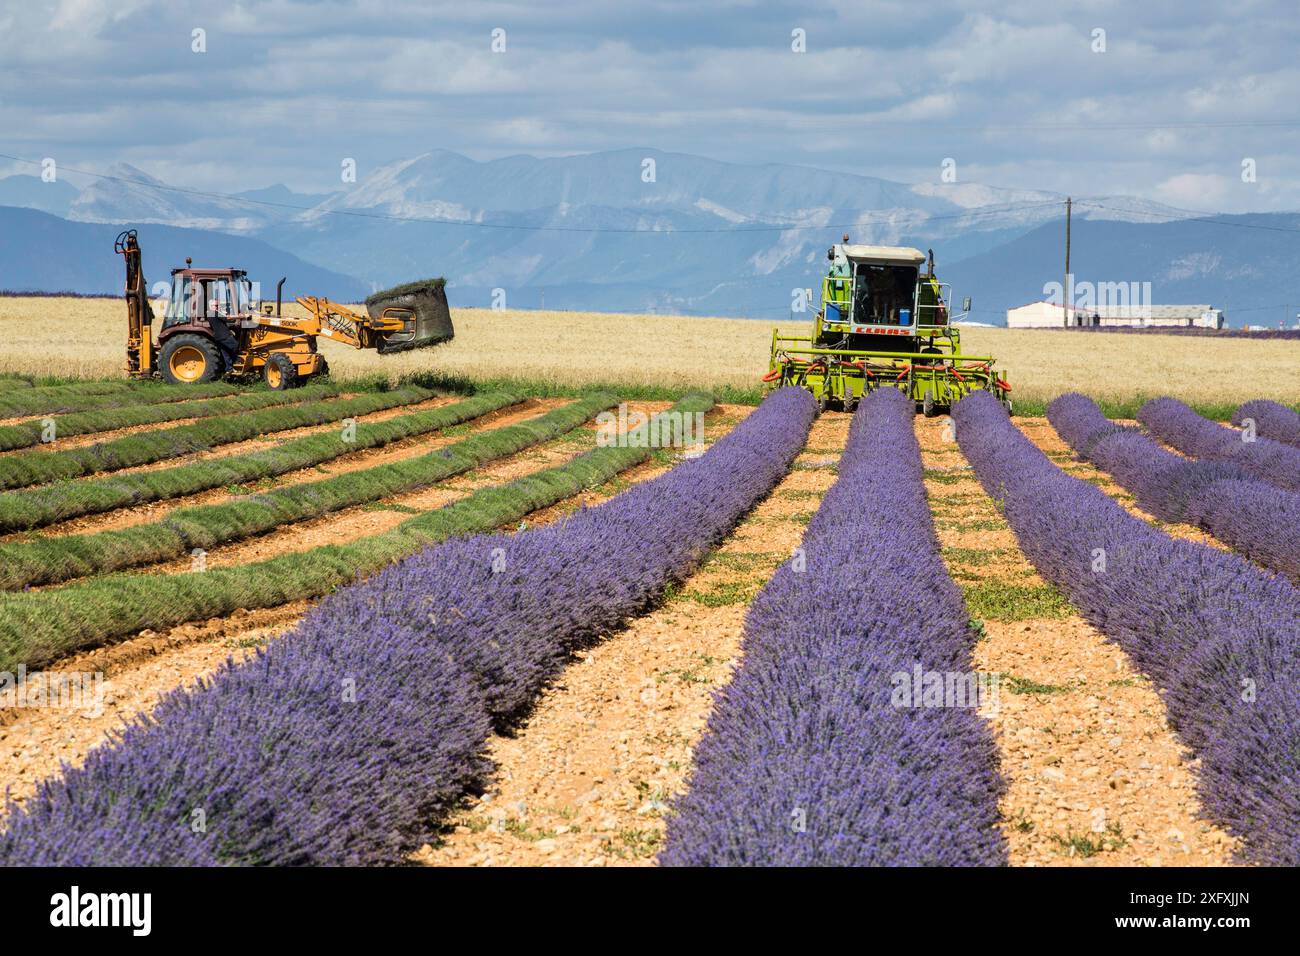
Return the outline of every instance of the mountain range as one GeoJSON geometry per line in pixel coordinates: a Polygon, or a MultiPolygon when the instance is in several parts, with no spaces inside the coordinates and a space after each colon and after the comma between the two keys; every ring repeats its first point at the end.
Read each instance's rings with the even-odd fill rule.
{"type": "MultiPolygon", "coordinates": [[[[0,288],[117,292],[122,281],[109,237],[126,225],[139,228],[148,277],[163,277],[185,257],[239,265],[269,288],[285,273],[289,289],[346,298],[421,276],[446,275],[453,305],[524,307],[746,316],[771,320],[788,317],[795,288],[819,287],[827,247],[847,231],[854,241],[934,248],[941,278],[975,299],[978,319],[1000,324],[1007,308],[1043,297],[1043,284],[1060,278],[1064,205],[1057,194],[968,183],[914,184],[792,165],[742,165],[646,148],[553,158],[513,156],[482,163],[442,149],[365,172],[333,192],[300,193],[279,184],[227,196],[174,187],[126,164],[115,165],[82,189],[25,175],[0,180],[0,288]],[[39,243],[13,239],[18,228],[41,238],[39,243]]],[[[1133,197],[1103,196],[1076,200],[1072,259],[1077,279],[1098,282],[1151,281],[1155,303],[1205,302],[1225,309],[1231,323],[1275,321],[1300,303],[1300,287],[1290,278],[1299,248],[1296,214],[1202,217],[1133,197]]]]}
{"type": "MultiPolygon", "coordinates": [[[[113,253],[114,241],[123,225],[74,222],[31,208],[0,207],[0,289],[15,291],[72,292],[83,294],[122,293],[125,276],[121,257],[113,253]]],[[[260,281],[264,298],[273,299],[278,278],[288,277],[284,291],[286,298],[304,294],[322,295],[340,301],[358,301],[370,291],[358,280],[311,264],[259,240],[210,231],[161,225],[139,226],[144,256],[144,274],[157,296],[157,284],[168,282],[171,268],[181,266],[188,255],[196,264],[249,269],[250,277],[260,281]]]]}

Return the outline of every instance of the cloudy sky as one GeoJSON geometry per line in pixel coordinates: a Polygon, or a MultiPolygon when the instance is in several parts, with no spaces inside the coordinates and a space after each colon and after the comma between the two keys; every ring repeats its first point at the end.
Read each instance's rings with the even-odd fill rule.
{"type": "MultiPolygon", "coordinates": [[[[282,182],[305,192],[338,189],[341,159],[356,158],[360,175],[386,162],[442,147],[484,159],[519,153],[547,156],[630,147],[685,151],[727,161],[797,163],[915,182],[939,181],[944,159],[954,159],[959,180],[1085,195],[1125,193],[1187,208],[1222,211],[1300,210],[1300,19],[1286,0],[1237,0],[1229,5],[1191,0],[1082,0],[1078,2],[938,0],[810,0],[800,3],[669,0],[470,2],[262,0],[193,3],[177,0],[29,0],[0,7],[0,152],[29,159],[56,158],[63,169],[101,169],[123,160],[173,184],[228,193],[282,182]],[[1253,160],[1255,182],[1242,182],[1246,160],[1253,160]]],[[[33,170],[1,159],[0,172],[33,170]]]]}

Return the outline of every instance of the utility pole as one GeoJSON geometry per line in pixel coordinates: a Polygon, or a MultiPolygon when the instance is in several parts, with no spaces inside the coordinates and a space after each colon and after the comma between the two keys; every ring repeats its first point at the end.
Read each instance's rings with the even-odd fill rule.
{"type": "Polygon", "coordinates": [[[1067,328],[1070,324],[1069,315],[1069,302],[1071,298],[1070,267],[1070,256],[1072,201],[1072,197],[1067,197],[1066,205],[1065,256],[1064,281],[1062,288],[1064,324],[1067,328]]]}

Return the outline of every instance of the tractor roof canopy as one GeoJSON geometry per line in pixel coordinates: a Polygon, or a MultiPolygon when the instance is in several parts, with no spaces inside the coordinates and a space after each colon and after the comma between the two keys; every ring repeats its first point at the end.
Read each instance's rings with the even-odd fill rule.
{"type": "Polygon", "coordinates": [[[217,269],[211,268],[184,267],[172,269],[172,276],[180,275],[201,280],[216,279],[232,279],[243,278],[247,274],[245,270],[230,268],[217,269]]]}
{"type": "Polygon", "coordinates": [[[855,244],[842,244],[837,247],[847,259],[856,261],[885,262],[893,264],[919,265],[926,260],[925,254],[914,248],[909,247],[855,244]]]}

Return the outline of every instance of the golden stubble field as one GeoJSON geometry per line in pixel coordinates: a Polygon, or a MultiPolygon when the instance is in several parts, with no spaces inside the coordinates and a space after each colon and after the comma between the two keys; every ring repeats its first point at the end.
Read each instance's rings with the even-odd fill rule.
{"type": "MultiPolygon", "coordinates": [[[[384,357],[325,342],[321,346],[338,378],[384,373],[394,380],[413,371],[435,371],[478,378],[512,377],[576,385],[608,382],[665,386],[754,387],[767,366],[773,323],[756,320],[574,312],[453,309],[456,340],[435,349],[384,357]]],[[[966,353],[993,355],[1009,376],[1018,399],[1042,400],[1072,389],[1115,400],[1166,394],[1200,403],[1227,403],[1262,397],[1300,403],[1300,341],[1182,338],[1167,335],[1075,334],[1046,330],[1015,330],[973,327],[962,330],[966,353]]],[[[121,374],[125,339],[125,305],[120,299],[18,298],[0,298],[0,371],[100,378],[121,374]]],[[[777,323],[784,332],[805,332],[808,323],[777,323]]]]}

